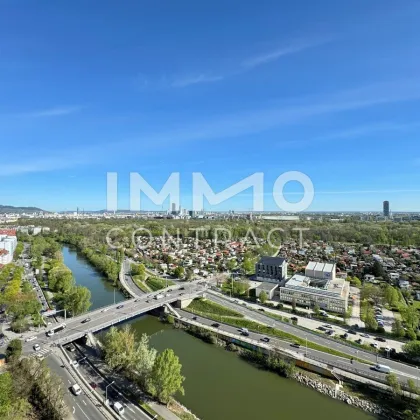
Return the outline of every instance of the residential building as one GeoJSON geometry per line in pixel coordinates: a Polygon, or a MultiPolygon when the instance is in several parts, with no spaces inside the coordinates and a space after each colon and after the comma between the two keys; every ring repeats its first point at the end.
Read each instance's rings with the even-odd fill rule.
{"type": "Polygon", "coordinates": [[[256,275],[256,280],[265,282],[276,283],[281,283],[286,279],[287,275],[287,261],[285,258],[264,256],[257,262],[255,267],[256,275]]]}

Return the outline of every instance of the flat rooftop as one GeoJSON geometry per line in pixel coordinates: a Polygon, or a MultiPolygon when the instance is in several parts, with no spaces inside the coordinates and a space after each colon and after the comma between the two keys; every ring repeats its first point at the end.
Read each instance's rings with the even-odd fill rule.
{"type": "Polygon", "coordinates": [[[289,289],[323,295],[332,297],[343,298],[347,295],[348,291],[349,284],[343,279],[337,278],[333,280],[329,279],[318,279],[299,274],[295,274],[285,284],[284,288],[289,289]]]}

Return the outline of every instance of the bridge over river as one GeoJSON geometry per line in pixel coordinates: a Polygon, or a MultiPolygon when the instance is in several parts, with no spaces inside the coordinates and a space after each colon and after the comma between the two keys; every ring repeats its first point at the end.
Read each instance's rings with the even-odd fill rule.
{"type": "Polygon", "coordinates": [[[38,344],[42,347],[61,344],[62,345],[78,339],[89,333],[94,333],[161,307],[167,304],[178,304],[175,306],[181,306],[195,298],[204,295],[207,288],[206,284],[194,282],[184,287],[180,286],[176,286],[146,295],[128,300],[101,308],[95,310],[86,314],[64,320],[66,327],[62,330],[57,332],[49,338],[46,333],[51,327],[44,328],[32,336],[30,340],[25,342],[23,348],[24,353],[29,353],[33,351],[33,345],[38,344]],[[164,296],[156,300],[156,295],[162,295],[164,296]]]}

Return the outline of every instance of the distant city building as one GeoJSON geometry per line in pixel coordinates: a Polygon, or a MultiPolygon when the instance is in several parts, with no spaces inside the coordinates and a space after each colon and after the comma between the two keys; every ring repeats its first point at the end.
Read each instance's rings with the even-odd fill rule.
{"type": "Polygon", "coordinates": [[[383,215],[384,217],[388,217],[390,216],[390,212],[389,201],[384,201],[383,204],[383,215]]]}
{"type": "Polygon", "coordinates": [[[287,276],[287,262],[284,258],[264,256],[257,262],[255,267],[256,275],[256,280],[266,282],[275,283],[279,283],[285,280],[287,276]]]}
{"type": "Polygon", "coordinates": [[[305,270],[305,275],[296,274],[286,281],[285,285],[281,287],[279,293],[280,301],[284,301],[290,303],[295,301],[297,305],[308,307],[313,307],[317,305],[322,309],[343,313],[347,310],[349,293],[350,287],[350,283],[340,278],[336,278],[336,264],[316,262],[309,262],[305,270]]]}

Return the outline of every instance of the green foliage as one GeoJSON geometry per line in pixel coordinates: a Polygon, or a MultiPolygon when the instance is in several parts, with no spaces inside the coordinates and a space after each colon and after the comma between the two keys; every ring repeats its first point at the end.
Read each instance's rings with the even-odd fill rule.
{"type": "Polygon", "coordinates": [[[378,324],[375,318],[375,316],[374,312],[372,308],[369,308],[364,318],[365,326],[368,330],[373,331],[377,330],[378,326],[378,324]]]}
{"type": "Polygon", "coordinates": [[[182,384],[185,378],[181,374],[181,370],[182,366],[179,361],[179,358],[177,357],[172,349],[166,349],[160,354],[156,358],[149,381],[149,389],[152,395],[153,395],[161,402],[167,404],[173,395],[178,392],[184,395],[184,391],[182,384]]]}
{"type": "Polygon", "coordinates": [[[105,255],[90,248],[83,248],[82,251],[83,255],[100,271],[106,275],[109,279],[116,283],[118,279],[120,270],[120,264],[116,262],[111,258],[105,255]]]}
{"type": "Polygon", "coordinates": [[[395,319],[395,320],[392,325],[392,331],[394,335],[398,338],[401,338],[405,336],[405,331],[403,327],[402,323],[399,319],[395,319]]]}
{"type": "Polygon", "coordinates": [[[24,420],[29,416],[31,409],[29,402],[24,398],[16,394],[14,387],[13,378],[9,372],[4,372],[0,377],[0,418],[3,420],[24,420]]]}
{"type": "Polygon", "coordinates": [[[131,264],[131,274],[134,276],[138,276],[138,278],[142,281],[144,281],[146,276],[146,272],[144,264],[131,264]]]}
{"type": "Polygon", "coordinates": [[[400,309],[400,312],[403,319],[407,327],[413,330],[416,330],[419,324],[419,314],[415,306],[411,305],[409,305],[405,307],[400,309]]]}
{"type": "Polygon", "coordinates": [[[404,344],[402,350],[403,348],[403,352],[410,358],[416,358],[420,357],[420,341],[411,341],[411,342],[404,344]]]}
{"type": "Polygon", "coordinates": [[[361,290],[361,299],[364,300],[368,300],[372,301],[375,305],[377,305],[381,303],[383,298],[383,290],[378,286],[368,283],[363,286],[361,290]]]}
{"type": "Polygon", "coordinates": [[[175,283],[170,280],[161,279],[156,277],[149,277],[146,281],[147,286],[153,291],[155,291],[166,288],[168,286],[173,286],[175,283]]]}
{"type": "Polygon", "coordinates": [[[295,374],[296,370],[293,364],[287,362],[279,357],[275,356],[267,356],[261,352],[251,351],[245,351],[241,353],[241,357],[246,360],[259,365],[282,376],[289,378],[295,374]]]}
{"type": "Polygon", "coordinates": [[[394,307],[398,305],[399,301],[399,295],[397,289],[391,286],[392,285],[387,285],[384,290],[384,299],[387,304],[392,307],[394,307]]]}
{"type": "Polygon", "coordinates": [[[68,293],[75,283],[71,270],[67,267],[60,261],[55,260],[50,262],[51,268],[48,273],[49,289],[54,292],[63,293],[68,293]]]}
{"type": "Polygon", "coordinates": [[[223,316],[230,316],[242,318],[243,315],[231,309],[230,309],[206,299],[199,298],[193,300],[188,307],[188,310],[195,313],[204,315],[209,314],[213,314],[223,316]]]}
{"type": "Polygon", "coordinates": [[[383,277],[385,273],[382,265],[379,261],[375,260],[372,269],[373,275],[375,275],[375,277],[383,277]]]}
{"type": "Polygon", "coordinates": [[[413,340],[412,341],[417,339],[417,335],[416,334],[412,328],[409,328],[406,332],[406,336],[409,340],[413,340]]]}
{"type": "Polygon", "coordinates": [[[12,339],[9,343],[6,349],[6,354],[5,352],[6,358],[7,363],[15,361],[21,356],[22,352],[22,344],[21,340],[17,339],[12,339]]]}
{"type": "Polygon", "coordinates": [[[399,382],[398,378],[395,373],[391,372],[386,377],[386,381],[388,386],[390,386],[391,390],[395,397],[396,397],[401,395],[401,386],[399,382]]]}
{"type": "Polygon", "coordinates": [[[358,277],[354,276],[355,277],[348,276],[347,279],[353,287],[354,286],[360,288],[362,286],[362,282],[361,281],[358,277]]]}
{"type": "Polygon", "coordinates": [[[184,271],[185,271],[183,267],[181,266],[177,266],[174,271],[174,274],[176,278],[180,279],[184,277],[184,271]]]}
{"type": "Polygon", "coordinates": [[[88,288],[83,286],[78,285],[73,287],[65,293],[56,295],[56,299],[59,304],[59,306],[66,310],[74,316],[87,312],[91,305],[91,293],[88,288]]]}
{"type": "Polygon", "coordinates": [[[243,263],[242,262],[242,267],[245,273],[248,274],[253,274],[255,271],[255,265],[251,259],[247,257],[245,257],[243,263]]]}
{"type": "Polygon", "coordinates": [[[17,260],[21,255],[24,249],[24,245],[23,243],[19,241],[17,244],[17,245],[14,252],[14,260],[17,260]]]}
{"type": "Polygon", "coordinates": [[[259,295],[259,299],[262,304],[266,303],[268,299],[268,296],[266,292],[265,291],[261,291],[259,295]]]}

